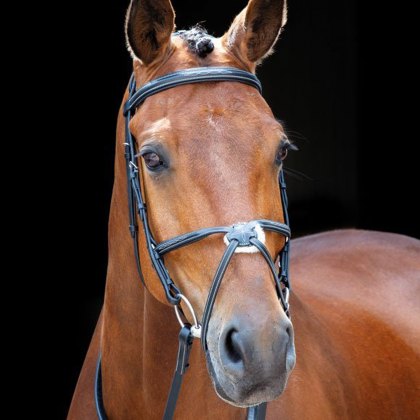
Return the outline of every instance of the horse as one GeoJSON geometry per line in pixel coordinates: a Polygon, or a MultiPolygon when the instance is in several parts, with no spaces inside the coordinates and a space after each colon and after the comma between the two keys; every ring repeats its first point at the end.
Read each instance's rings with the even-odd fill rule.
{"type": "Polygon", "coordinates": [[[162,419],[177,358],[179,325],[173,305],[190,339],[194,327],[205,346],[191,345],[188,367],[176,404],[175,419],[242,419],[267,402],[263,413],[270,419],[419,419],[420,351],[420,240],[396,234],[342,229],[288,241],[286,198],[278,181],[288,151],[294,148],[280,122],[275,119],[251,74],[272,50],[287,20],[286,0],[251,0],[222,37],[212,38],[200,27],[175,33],[175,15],[170,0],[132,0],[127,15],[125,30],[128,48],[133,58],[133,78],[125,94],[123,104],[149,84],[194,69],[226,69],[233,69],[236,79],[180,84],[152,94],[133,110],[122,106],[118,117],[114,183],[109,224],[109,259],[104,303],[68,412],[68,420],[94,418],[98,415],[98,393],[108,419],[162,419]],[[270,262],[291,243],[290,269],[293,288],[289,300],[285,297],[289,284],[274,284],[270,262]],[[206,305],[221,259],[232,246],[229,259],[214,295],[210,316],[206,305]],[[156,267],[163,267],[173,281],[165,290],[156,267]],[[158,253],[176,243],[171,238],[189,243],[164,255],[164,261],[158,253]],[[249,226],[253,220],[279,221],[265,224],[277,231],[249,226]],[[204,236],[203,227],[231,226],[213,235],[204,236]],[[135,212],[126,202],[134,201],[144,206],[135,212]],[[185,232],[202,232],[197,242],[185,232]],[[130,183],[139,181],[134,193],[130,183]],[[133,141],[134,153],[127,138],[133,141]]]}

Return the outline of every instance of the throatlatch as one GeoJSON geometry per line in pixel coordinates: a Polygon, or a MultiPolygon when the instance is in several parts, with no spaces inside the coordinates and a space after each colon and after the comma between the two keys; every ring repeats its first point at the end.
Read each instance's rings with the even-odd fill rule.
{"type": "MultiPolygon", "coordinates": [[[[142,284],[146,287],[141,265],[138,240],[138,229],[137,216],[140,218],[150,259],[164,289],[167,301],[175,307],[177,317],[181,325],[177,363],[164,415],[164,420],[172,420],[183,377],[188,365],[188,358],[194,338],[201,338],[203,349],[207,352],[207,342],[206,338],[210,319],[216,297],[226,270],[236,250],[245,247],[255,247],[263,256],[269,266],[272,273],[277,294],[285,312],[289,317],[289,259],[290,235],[286,188],[283,171],[279,175],[279,185],[285,223],[262,219],[250,221],[232,226],[210,227],[177,236],[158,244],[154,239],[148,222],[146,205],[141,188],[141,167],[137,157],[135,141],[129,129],[129,123],[137,108],[150,96],[181,85],[206,82],[238,82],[252,86],[262,93],[261,83],[254,74],[238,69],[226,67],[205,67],[177,71],[151,81],[136,91],[136,83],[133,74],[130,80],[129,89],[129,98],[124,106],[125,126],[125,151],[129,213],[129,228],[133,241],[136,264],[142,284]],[[164,263],[163,256],[172,251],[204,239],[212,235],[218,235],[227,242],[227,247],[218,266],[211,285],[204,310],[201,325],[197,320],[193,309],[187,298],[182,294],[173,281],[164,263]],[[285,244],[274,261],[271,257],[270,252],[258,236],[258,229],[279,233],[286,238],[285,244]],[[183,313],[180,304],[182,300],[188,308],[195,321],[193,327],[182,320],[183,313]],[[275,266],[278,258],[278,268],[275,266]]],[[[97,412],[100,420],[105,420],[106,416],[102,402],[101,379],[101,366],[99,357],[95,386],[95,393],[97,412]]],[[[266,410],[266,402],[248,409],[247,420],[264,420],[266,410]]]]}

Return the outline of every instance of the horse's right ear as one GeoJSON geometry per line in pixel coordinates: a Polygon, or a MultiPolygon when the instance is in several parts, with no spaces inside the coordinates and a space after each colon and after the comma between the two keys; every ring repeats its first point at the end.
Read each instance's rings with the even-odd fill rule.
{"type": "Polygon", "coordinates": [[[147,65],[151,63],[164,53],[169,47],[172,33],[175,27],[175,14],[172,6],[170,0],[132,0],[127,12],[125,29],[127,45],[130,52],[134,58],[140,59],[143,63],[147,65]]]}
{"type": "Polygon", "coordinates": [[[224,43],[227,48],[236,55],[253,64],[259,64],[266,56],[270,54],[287,20],[287,7],[286,0],[249,0],[247,7],[236,17],[230,28],[223,38],[224,43]]]}

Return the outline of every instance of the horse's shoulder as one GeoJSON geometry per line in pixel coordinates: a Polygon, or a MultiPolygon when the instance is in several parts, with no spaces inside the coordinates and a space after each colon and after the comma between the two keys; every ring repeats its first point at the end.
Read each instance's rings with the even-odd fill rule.
{"type": "Polygon", "coordinates": [[[314,418],[356,418],[363,414],[365,418],[386,417],[411,418],[418,408],[418,404],[413,404],[419,380],[420,329],[417,320],[420,315],[420,241],[405,236],[388,233],[353,230],[343,230],[323,233],[300,238],[292,242],[291,279],[292,288],[291,303],[292,317],[296,332],[297,366],[283,397],[271,405],[271,418],[278,418],[280,412],[283,418],[303,418],[310,408],[314,418]],[[402,407],[398,416],[394,412],[395,407],[402,407]],[[373,383],[370,378],[380,378],[373,383]]]}
{"type": "Polygon", "coordinates": [[[385,285],[390,281],[395,282],[399,280],[400,285],[407,284],[418,285],[420,278],[420,241],[403,235],[381,232],[357,230],[338,230],[302,237],[292,242],[292,270],[296,273],[295,277],[306,279],[312,276],[324,276],[323,280],[317,279],[317,282],[339,284],[344,282],[348,279],[352,279],[353,286],[362,283],[367,286],[385,285]]]}
{"type": "Polygon", "coordinates": [[[312,311],[330,325],[335,325],[339,329],[344,327],[349,322],[359,326],[358,334],[363,335],[362,329],[366,328],[366,333],[375,329],[390,329],[397,335],[409,341],[420,351],[420,331],[414,319],[420,315],[420,241],[406,236],[390,233],[353,230],[340,230],[313,235],[297,239],[292,245],[291,278],[294,293],[302,305],[312,311]]]}

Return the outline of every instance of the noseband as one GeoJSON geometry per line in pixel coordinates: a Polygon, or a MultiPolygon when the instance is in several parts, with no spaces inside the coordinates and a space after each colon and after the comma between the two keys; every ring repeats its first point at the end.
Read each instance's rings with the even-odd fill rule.
{"type": "MultiPolygon", "coordinates": [[[[287,209],[286,186],[282,170],[279,176],[279,186],[285,223],[262,219],[234,225],[205,228],[177,236],[159,243],[153,238],[148,221],[147,210],[141,187],[141,165],[138,161],[134,138],[129,129],[129,123],[137,108],[149,97],[158,93],[181,85],[208,82],[236,82],[250,85],[262,93],[261,83],[254,74],[239,69],[224,67],[206,67],[177,71],[151,81],[136,91],[136,84],[134,75],[130,78],[129,97],[124,107],[125,125],[125,149],[130,227],[129,228],[133,241],[137,268],[142,284],[146,286],[141,266],[138,239],[138,228],[137,217],[139,217],[143,226],[146,244],[152,264],[163,287],[168,302],[175,307],[177,317],[181,325],[177,364],[164,415],[165,420],[172,419],[183,376],[188,366],[188,357],[194,338],[201,338],[202,347],[207,353],[207,332],[214,303],[224,275],[234,253],[240,248],[255,247],[262,255],[268,264],[273,276],[275,288],[280,302],[287,316],[289,316],[289,291],[290,287],[288,275],[290,230],[287,209]],[[223,235],[227,246],[216,271],[209,291],[203,314],[201,325],[197,320],[192,306],[172,280],[164,262],[164,256],[170,252],[204,239],[212,235],[223,235]],[[268,249],[258,237],[259,228],[281,234],[286,238],[286,243],[273,261],[268,249]],[[187,323],[180,307],[181,299],[186,305],[194,318],[194,326],[187,323]],[[278,268],[275,267],[278,258],[278,268]]],[[[100,358],[98,364],[95,389],[96,406],[99,419],[106,419],[105,411],[102,403],[100,358]]],[[[265,415],[266,403],[248,409],[248,419],[263,419],[265,415]]]]}

